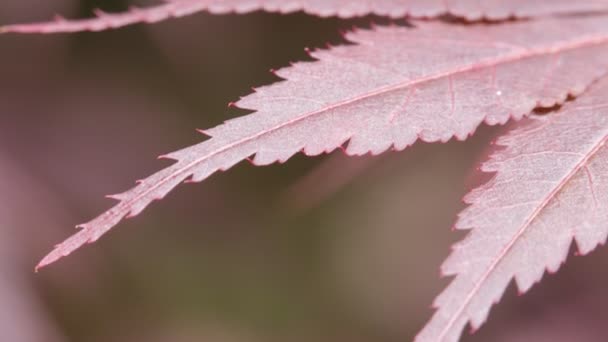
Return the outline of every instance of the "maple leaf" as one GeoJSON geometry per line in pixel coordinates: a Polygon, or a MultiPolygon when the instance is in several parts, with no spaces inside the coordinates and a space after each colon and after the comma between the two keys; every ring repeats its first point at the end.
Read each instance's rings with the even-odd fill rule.
{"type": "Polygon", "coordinates": [[[513,17],[521,18],[562,13],[578,13],[608,10],[608,0],[534,0],[507,0],[394,0],[355,1],[343,0],[303,0],[297,1],[271,0],[169,0],[159,5],[143,8],[132,7],[127,13],[107,13],[100,10],[95,11],[96,17],[87,19],[67,20],[58,16],[54,21],[39,23],[10,25],[0,28],[0,32],[39,33],[47,33],[89,31],[97,31],[121,27],[141,22],[154,23],[174,17],[181,17],[204,11],[214,14],[235,13],[246,13],[258,10],[282,13],[301,11],[322,17],[333,16],[344,18],[373,14],[395,18],[407,16],[418,18],[426,18],[449,14],[469,20],[501,20],[513,17]]]}
{"type": "Polygon", "coordinates": [[[498,139],[497,144],[504,147],[482,165],[482,171],[496,174],[494,178],[465,197],[470,206],[461,213],[455,227],[459,229],[473,229],[466,238],[454,247],[453,252],[442,266],[442,274],[455,276],[454,280],[435,301],[437,310],[432,319],[418,336],[416,341],[457,341],[463,328],[469,322],[475,330],[486,320],[491,305],[500,299],[511,279],[514,279],[521,294],[528,291],[532,285],[540,280],[545,270],[555,273],[566,258],[574,238],[580,254],[586,254],[606,241],[608,233],[608,114],[608,78],[605,78],[574,102],[566,104],[558,113],[542,116],[535,116],[519,123],[517,129],[498,139]]]}
{"type": "Polygon", "coordinates": [[[402,150],[419,139],[429,142],[446,141],[452,138],[465,139],[484,121],[490,124],[504,123],[510,118],[521,118],[538,106],[550,107],[563,102],[569,94],[576,95],[608,70],[608,21],[606,16],[593,17],[549,19],[500,25],[452,25],[440,22],[418,23],[419,29],[399,27],[386,27],[346,34],[346,38],[358,45],[337,47],[310,53],[319,61],[300,63],[280,70],[276,73],[287,80],[261,89],[235,103],[238,107],[257,110],[252,114],[228,121],[205,132],[211,139],[163,157],[177,160],[174,164],[152,175],[127,192],[110,196],[119,201],[117,205],[93,220],[80,226],[82,230],[61,244],[41,261],[38,267],[42,267],[70,253],[84,244],[95,241],[124,218],[137,215],[154,200],[162,198],[182,181],[200,182],[219,170],[225,170],[255,154],[252,162],[257,165],[284,162],[300,150],[310,156],[329,152],[348,143],[345,152],[350,155],[377,154],[391,148],[402,150]]]}

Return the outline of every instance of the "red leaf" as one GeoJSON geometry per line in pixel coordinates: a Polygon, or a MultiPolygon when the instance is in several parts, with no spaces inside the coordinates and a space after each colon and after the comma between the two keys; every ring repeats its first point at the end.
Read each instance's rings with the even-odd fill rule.
{"type": "Polygon", "coordinates": [[[427,142],[446,141],[452,138],[465,139],[485,120],[489,124],[505,123],[511,117],[518,119],[529,113],[537,106],[552,106],[565,100],[569,94],[579,94],[593,81],[608,70],[608,16],[552,19],[496,25],[451,25],[443,23],[420,23],[420,29],[388,27],[348,34],[347,38],[359,45],[339,47],[311,53],[320,61],[302,63],[277,71],[278,75],[288,80],[258,90],[237,103],[239,107],[255,109],[255,113],[229,121],[205,132],[212,138],[207,141],[167,155],[177,163],[149,177],[127,192],[112,196],[120,202],[104,214],[81,226],[82,230],[64,242],[40,262],[40,267],[55,261],[86,243],[95,241],[124,218],[137,215],[154,200],[162,198],[178,184],[188,179],[197,183],[219,170],[225,170],[254,154],[253,163],[259,165],[285,161],[299,151],[312,156],[331,151],[349,141],[346,153],[350,155],[378,154],[391,147],[401,151],[419,138],[427,142]]]}
{"type": "Polygon", "coordinates": [[[585,254],[605,242],[608,234],[608,111],[608,77],[573,103],[569,103],[558,113],[522,121],[515,130],[498,140],[498,145],[505,146],[482,165],[482,171],[496,173],[491,181],[470,193],[464,200],[471,205],[462,212],[456,225],[456,229],[473,229],[465,239],[454,247],[452,254],[442,266],[442,274],[455,276],[454,280],[435,301],[436,313],[417,338],[418,342],[457,341],[464,327],[469,322],[475,330],[486,320],[491,305],[499,301],[510,281],[514,279],[521,294],[528,291],[533,284],[541,279],[545,270],[555,272],[566,259],[572,240],[576,241],[580,253],[585,254]]]}
{"type": "Polygon", "coordinates": [[[343,0],[303,0],[297,1],[271,0],[170,0],[164,4],[143,8],[132,8],[129,12],[112,14],[97,10],[95,18],[74,20],[68,20],[58,17],[55,21],[40,23],[11,25],[0,28],[0,32],[41,33],[88,31],[97,31],[120,27],[141,22],[154,23],[174,17],[180,17],[204,11],[214,14],[233,13],[246,13],[258,10],[283,13],[300,11],[319,16],[336,16],[344,18],[373,14],[392,17],[408,16],[417,18],[426,17],[436,17],[440,15],[450,14],[470,20],[479,20],[483,18],[491,20],[499,20],[511,17],[528,17],[562,13],[576,13],[608,10],[608,0],[537,0],[533,1],[527,0],[392,0],[357,1],[343,0]]]}

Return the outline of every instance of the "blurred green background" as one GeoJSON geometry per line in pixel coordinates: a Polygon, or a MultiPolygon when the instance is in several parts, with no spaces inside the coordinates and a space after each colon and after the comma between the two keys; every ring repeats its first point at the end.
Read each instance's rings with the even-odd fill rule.
{"type": "MultiPolygon", "coordinates": [[[[346,20],[316,18],[299,13],[287,15],[265,14],[211,16],[205,13],[152,25],[137,25],[113,31],[62,35],[1,35],[0,45],[0,341],[202,341],[223,342],[264,341],[410,341],[432,313],[431,302],[449,280],[439,278],[439,265],[449,253],[449,246],[464,235],[450,230],[460,208],[462,196],[480,181],[474,169],[488,152],[485,147],[502,128],[483,127],[470,141],[434,145],[420,144],[409,150],[376,157],[346,158],[340,152],[317,158],[295,157],[286,164],[256,168],[245,162],[202,183],[182,186],[139,216],[125,222],[101,240],[35,275],[32,267],[55,244],[71,234],[74,225],[94,217],[112,204],[102,196],[128,189],[134,181],[168,164],[155,157],[205,139],[193,129],[211,127],[246,112],[225,105],[250,92],[250,88],[278,81],[268,70],[288,66],[290,61],[310,60],[303,47],[322,48],[329,44],[346,44],[339,32],[372,24],[405,24],[375,17],[346,20]]],[[[511,287],[501,303],[493,309],[489,322],[475,335],[466,334],[463,341],[605,341],[608,333],[606,322],[608,250],[601,249],[584,258],[572,258],[559,274],[548,276],[526,296],[519,297],[511,287]]],[[[70,17],[87,17],[97,6],[108,11],[126,10],[128,1],[8,0],[0,2],[0,25],[49,19],[55,12],[70,17]]]]}

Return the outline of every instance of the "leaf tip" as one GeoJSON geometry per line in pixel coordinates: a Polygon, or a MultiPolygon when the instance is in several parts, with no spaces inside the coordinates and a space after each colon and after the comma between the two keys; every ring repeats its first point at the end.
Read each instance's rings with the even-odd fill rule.
{"type": "Polygon", "coordinates": [[[58,260],[61,257],[56,255],[57,249],[55,249],[44,257],[34,268],[34,272],[37,273],[43,268],[44,268],[58,260]]]}
{"type": "Polygon", "coordinates": [[[97,16],[98,17],[103,17],[109,15],[106,12],[99,8],[96,8],[92,10],[93,14],[97,16]]]}
{"type": "MultiPolygon", "coordinates": [[[[118,194],[110,194],[103,196],[108,199],[118,200],[122,200],[121,199],[118,194]]],[[[76,228],[80,228],[82,227],[76,226],[76,228]]]]}
{"type": "Polygon", "coordinates": [[[176,160],[176,158],[172,157],[171,154],[162,154],[164,155],[160,155],[156,158],[159,160],[176,160]]]}

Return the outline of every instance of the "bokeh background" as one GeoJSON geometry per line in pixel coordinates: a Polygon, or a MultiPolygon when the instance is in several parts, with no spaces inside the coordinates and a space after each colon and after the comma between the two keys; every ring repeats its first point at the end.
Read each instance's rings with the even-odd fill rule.
{"type": "MultiPolygon", "coordinates": [[[[332,44],[345,44],[339,31],[388,21],[372,17],[351,20],[321,19],[299,13],[287,15],[255,13],[241,16],[200,14],[154,25],[137,25],[114,31],[47,36],[0,35],[0,341],[24,342],[103,341],[199,341],[222,342],[267,341],[409,341],[432,314],[431,302],[449,280],[439,278],[439,265],[463,234],[450,231],[464,194],[483,179],[475,175],[476,166],[488,152],[486,146],[502,128],[481,127],[477,136],[468,141],[434,145],[420,144],[404,152],[391,152],[378,157],[345,158],[340,152],[317,158],[296,157],[285,164],[256,168],[245,162],[202,183],[182,186],[139,216],[125,222],[101,240],[35,275],[33,266],[56,243],[73,233],[73,226],[100,213],[113,203],[102,196],[128,189],[136,180],[166,165],[155,157],[204,139],[193,129],[210,127],[246,112],[225,107],[252,88],[278,80],[267,70],[287,66],[290,61],[310,60],[303,47],[317,48],[332,44]]],[[[558,274],[548,276],[523,297],[511,286],[501,303],[493,309],[488,323],[474,335],[466,334],[463,341],[606,341],[608,309],[608,249],[603,248],[583,258],[573,256],[558,274]]],[[[129,1],[7,0],[0,1],[0,24],[45,20],[57,13],[70,17],[88,16],[96,6],[109,11],[126,10],[129,1]]]]}

